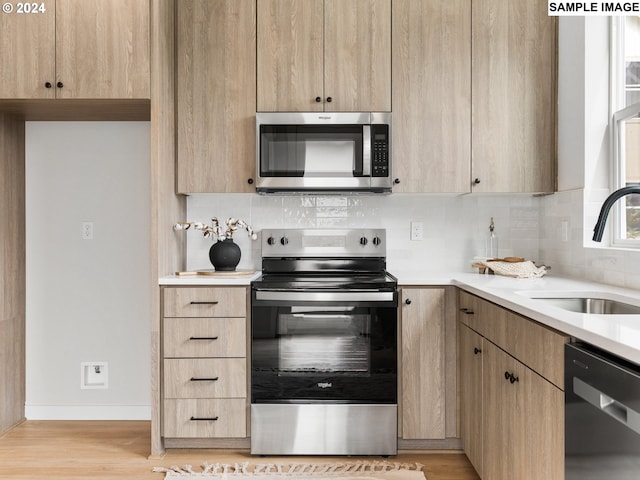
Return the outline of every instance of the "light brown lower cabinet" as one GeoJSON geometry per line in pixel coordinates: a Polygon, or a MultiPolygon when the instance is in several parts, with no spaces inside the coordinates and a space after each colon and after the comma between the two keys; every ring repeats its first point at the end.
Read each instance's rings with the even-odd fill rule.
{"type": "Polygon", "coordinates": [[[459,448],[458,440],[456,406],[457,402],[457,381],[455,372],[457,327],[455,312],[455,287],[402,287],[400,294],[399,320],[400,324],[400,349],[399,432],[401,442],[400,447],[408,449],[441,448],[459,448]]]}
{"type": "Polygon", "coordinates": [[[182,442],[171,446],[190,447],[219,446],[210,441],[220,441],[223,447],[231,439],[246,439],[248,428],[247,337],[247,287],[163,287],[162,347],[162,415],[163,435],[165,443],[175,441],[182,442]]]}
{"type": "Polygon", "coordinates": [[[460,408],[460,431],[463,450],[478,473],[482,477],[483,471],[482,460],[483,448],[482,433],[483,411],[482,383],[483,375],[483,337],[464,324],[460,324],[459,332],[460,390],[461,399],[460,408]]]}
{"type": "Polygon", "coordinates": [[[462,444],[465,452],[482,479],[489,480],[562,480],[564,476],[564,393],[558,384],[557,378],[563,378],[564,363],[558,359],[556,366],[539,360],[533,352],[559,359],[567,336],[477,297],[460,292],[460,324],[459,347],[461,395],[460,407],[462,444]],[[532,370],[529,365],[543,365],[540,372],[532,370]]]}
{"type": "Polygon", "coordinates": [[[490,342],[485,341],[483,352],[483,390],[482,401],[484,406],[483,429],[483,452],[482,477],[486,479],[541,479],[560,479],[564,478],[563,459],[564,446],[563,423],[564,395],[562,391],[490,342]]]}

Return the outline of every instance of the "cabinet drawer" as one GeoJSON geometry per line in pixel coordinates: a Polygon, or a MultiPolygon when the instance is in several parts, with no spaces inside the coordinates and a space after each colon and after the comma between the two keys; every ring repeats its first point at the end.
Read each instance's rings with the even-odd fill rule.
{"type": "Polygon", "coordinates": [[[569,340],[567,336],[538,323],[480,298],[461,291],[459,299],[461,308],[467,308],[467,312],[460,312],[461,321],[521,362],[554,384],[564,391],[564,344],[569,340]]]}
{"type": "Polygon", "coordinates": [[[245,287],[238,287],[220,288],[216,287],[184,288],[175,287],[164,289],[164,317],[246,317],[247,303],[247,291],[245,287]]]}
{"type": "Polygon", "coordinates": [[[246,357],[246,320],[243,316],[235,318],[164,318],[163,337],[164,357],[246,357]]]}
{"type": "Polygon", "coordinates": [[[219,398],[230,397],[241,398],[246,397],[246,358],[233,358],[231,359],[165,359],[164,364],[164,398],[219,398]]]}
{"type": "Polygon", "coordinates": [[[474,330],[480,333],[481,327],[476,312],[479,308],[478,303],[481,300],[477,297],[464,291],[460,290],[459,293],[459,308],[458,317],[462,323],[474,330]]]}
{"type": "Polygon", "coordinates": [[[164,437],[171,438],[226,438],[239,437],[243,438],[247,436],[246,420],[247,416],[246,399],[167,399],[164,403],[164,437]]]}
{"type": "Polygon", "coordinates": [[[524,317],[490,303],[482,301],[480,311],[480,321],[485,325],[483,333],[485,337],[536,372],[564,391],[564,345],[567,341],[568,337],[524,317]]]}

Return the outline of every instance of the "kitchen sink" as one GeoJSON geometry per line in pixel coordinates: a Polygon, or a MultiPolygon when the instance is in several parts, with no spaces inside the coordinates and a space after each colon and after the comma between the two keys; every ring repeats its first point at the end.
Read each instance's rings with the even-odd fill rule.
{"type": "Polygon", "coordinates": [[[583,297],[579,296],[569,297],[533,297],[532,295],[531,299],[543,301],[549,305],[564,309],[569,311],[588,314],[608,314],[612,315],[623,314],[640,315],[640,305],[636,305],[612,299],[595,297],[583,297]]]}

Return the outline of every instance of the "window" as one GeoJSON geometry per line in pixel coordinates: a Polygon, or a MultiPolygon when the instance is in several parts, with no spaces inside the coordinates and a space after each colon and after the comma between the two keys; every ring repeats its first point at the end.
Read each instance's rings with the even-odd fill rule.
{"type": "MultiPolygon", "coordinates": [[[[612,60],[612,131],[614,167],[613,172],[613,188],[617,189],[625,186],[640,185],[640,16],[613,17],[612,60]]],[[[628,195],[617,203],[614,218],[614,245],[640,247],[640,195],[628,195]]]]}

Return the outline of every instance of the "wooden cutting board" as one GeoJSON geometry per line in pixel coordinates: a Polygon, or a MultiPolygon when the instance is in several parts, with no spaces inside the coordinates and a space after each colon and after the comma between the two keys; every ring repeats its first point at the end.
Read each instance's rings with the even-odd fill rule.
{"type": "Polygon", "coordinates": [[[224,271],[216,271],[212,269],[208,270],[188,271],[179,272],[175,272],[177,276],[246,276],[251,275],[257,272],[254,270],[246,270],[224,271]]]}

